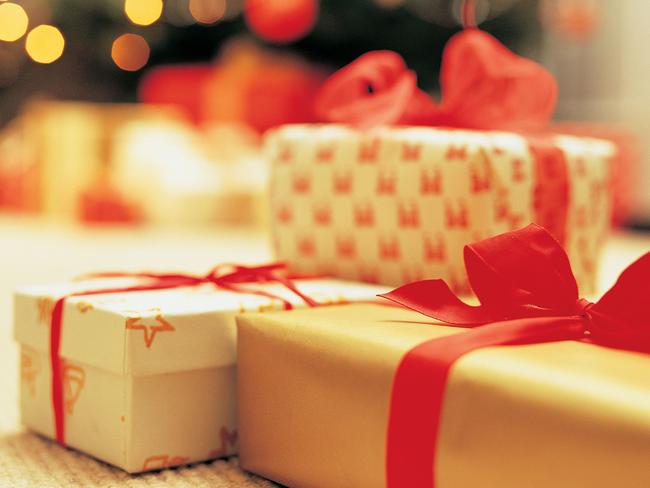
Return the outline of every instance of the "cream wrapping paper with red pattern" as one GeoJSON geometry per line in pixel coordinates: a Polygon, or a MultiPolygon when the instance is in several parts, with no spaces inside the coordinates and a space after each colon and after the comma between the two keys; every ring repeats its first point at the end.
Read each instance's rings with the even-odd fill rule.
{"type": "Polygon", "coordinates": [[[363,131],[339,124],[282,126],[268,133],[266,140],[267,155],[272,164],[271,202],[274,247],[278,258],[288,262],[293,271],[326,274],[351,279],[395,285],[433,277],[444,279],[458,291],[467,290],[467,283],[462,258],[462,248],[466,244],[536,222],[550,230],[566,249],[581,289],[588,293],[594,290],[599,252],[609,226],[611,201],[610,162],[615,150],[613,145],[603,140],[560,135],[525,136],[509,132],[478,131],[423,127],[381,127],[363,131]]]}
{"type": "MultiPolygon", "coordinates": [[[[307,306],[300,298],[278,283],[256,283],[254,288],[273,294],[276,298],[224,290],[210,284],[157,290],[124,292],[70,297],[65,300],[60,353],[63,363],[63,387],[66,445],[130,472],[148,471],[227,456],[237,453],[235,316],[242,313],[284,310],[283,298],[297,307],[307,306]]],[[[50,438],[56,437],[52,398],[52,373],[49,353],[50,319],[57,297],[81,291],[128,286],[139,283],[133,279],[104,278],[24,288],[14,295],[14,334],[21,351],[21,382],[20,405],[22,423],[30,429],[50,438]]],[[[294,280],[298,289],[321,304],[372,300],[377,293],[388,291],[385,287],[328,279],[294,280]]]]}

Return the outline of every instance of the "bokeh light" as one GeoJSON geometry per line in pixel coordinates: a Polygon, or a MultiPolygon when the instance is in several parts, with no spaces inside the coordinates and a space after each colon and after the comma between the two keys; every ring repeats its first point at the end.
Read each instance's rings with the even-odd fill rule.
{"type": "Polygon", "coordinates": [[[264,40],[276,43],[284,43],[296,41],[309,33],[313,27],[319,14],[319,0],[285,0],[279,1],[257,0],[245,0],[244,9],[244,18],[251,31],[264,40]]]}
{"type": "Polygon", "coordinates": [[[189,10],[193,18],[198,22],[204,24],[212,24],[222,19],[226,11],[226,0],[189,0],[189,10]]]}
{"type": "Polygon", "coordinates": [[[112,59],[119,68],[126,71],[136,71],[145,66],[148,61],[150,53],[150,49],[146,40],[140,35],[128,33],[120,36],[113,42],[111,53],[112,59]]]}
{"type": "Polygon", "coordinates": [[[163,4],[162,0],[125,0],[124,9],[127,16],[134,24],[146,26],[151,24],[160,18],[163,8],[163,4]]]}
{"type": "Polygon", "coordinates": [[[10,42],[15,41],[23,36],[27,30],[28,22],[28,17],[24,9],[19,5],[9,2],[4,3],[0,3],[0,40],[10,42]]]}
{"type": "Polygon", "coordinates": [[[63,35],[56,27],[50,25],[42,24],[31,30],[27,36],[26,43],[26,50],[31,59],[39,63],[48,64],[57,60],[63,53],[65,42],[63,35]]]}

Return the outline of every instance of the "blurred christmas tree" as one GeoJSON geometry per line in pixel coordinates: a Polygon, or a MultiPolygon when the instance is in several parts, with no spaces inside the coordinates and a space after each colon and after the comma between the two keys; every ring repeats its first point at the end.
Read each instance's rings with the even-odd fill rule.
{"type": "MultiPolygon", "coordinates": [[[[456,0],[321,0],[319,5],[316,0],[256,0],[261,7],[252,13],[263,23],[278,21],[270,18],[274,9],[294,5],[298,10],[298,18],[291,21],[301,23],[300,11],[315,5],[315,22],[301,39],[280,44],[264,40],[258,24],[243,17],[246,0],[168,0],[136,1],[161,5],[161,10],[150,25],[138,25],[125,14],[125,0],[90,1],[86,0],[13,0],[23,7],[29,17],[29,30],[39,24],[52,24],[60,30],[65,40],[65,48],[60,58],[49,64],[35,63],[25,52],[25,37],[0,45],[0,123],[8,121],[28,98],[40,95],[65,99],[120,102],[136,100],[138,81],[147,67],[171,63],[207,62],[214,58],[225,41],[235,36],[249,35],[262,44],[281,51],[294,52],[313,62],[338,67],[371,49],[392,49],[402,54],[411,68],[417,71],[420,85],[426,89],[435,89],[442,48],[448,37],[459,29],[458,14],[460,1],[456,0]],[[114,41],[125,33],[137,34],[144,39],[143,63],[134,58],[135,48],[115,46],[114,41]]],[[[540,32],[536,0],[485,0],[476,2],[477,16],[482,28],[492,33],[513,50],[535,55],[530,49],[540,32]]],[[[288,22],[286,29],[294,28],[288,22]]],[[[270,26],[282,30],[283,26],[270,26]]]]}

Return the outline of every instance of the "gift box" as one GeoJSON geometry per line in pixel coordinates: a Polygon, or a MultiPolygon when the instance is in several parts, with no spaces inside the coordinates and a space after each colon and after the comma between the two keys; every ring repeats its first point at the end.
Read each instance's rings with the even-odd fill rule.
{"type": "Polygon", "coordinates": [[[269,132],[264,146],[272,166],[272,218],[276,255],[301,272],[322,272],[348,278],[396,285],[429,277],[443,277],[461,290],[467,287],[461,259],[462,245],[534,222],[548,228],[567,249],[579,281],[585,290],[593,288],[598,253],[608,226],[611,202],[610,161],[615,149],[610,143],[596,139],[545,133],[557,91],[553,78],[541,67],[510,52],[488,35],[473,28],[453,37],[445,51],[441,68],[442,102],[438,105],[416,87],[415,76],[396,53],[386,51],[370,52],[334,74],[323,87],[315,103],[327,124],[286,125],[269,132]]]}
{"type": "Polygon", "coordinates": [[[0,208],[3,212],[7,211],[16,212],[34,212],[38,207],[38,190],[35,177],[37,170],[35,162],[33,146],[26,144],[26,140],[24,127],[19,118],[12,121],[0,130],[0,208]]]}
{"type": "MultiPolygon", "coordinates": [[[[103,195],[93,195],[97,190],[98,185],[110,183],[110,171],[115,163],[115,154],[122,128],[128,123],[136,122],[154,124],[180,124],[180,116],[174,109],[133,104],[104,104],[63,101],[36,101],[27,105],[19,120],[23,136],[21,142],[32,153],[29,161],[35,168],[26,184],[34,185],[36,196],[34,206],[49,217],[74,221],[82,212],[87,220],[101,221],[112,216],[115,221],[134,221],[137,208],[130,200],[131,195],[119,194],[107,204],[114,203],[113,209],[97,211],[95,203],[102,200],[103,195]],[[120,205],[122,199],[128,204],[120,205]],[[84,208],[88,203],[91,208],[84,208]]],[[[113,188],[113,192],[119,193],[120,188],[113,188]]]]}
{"type": "Polygon", "coordinates": [[[535,230],[529,247],[521,248],[522,232],[507,234],[508,247],[490,240],[467,260],[477,255],[470,277],[483,305],[470,307],[457,300],[440,280],[428,280],[395,290],[389,297],[419,311],[374,304],[358,304],[263,315],[250,314],[238,318],[238,383],[240,432],[240,462],[244,468],[288,486],[331,487],[442,487],[486,486],[495,487],[548,486],[633,487],[650,485],[647,460],[650,455],[650,325],[643,314],[650,263],[650,253],[622,275],[616,286],[595,304],[579,299],[560,245],[535,230]],[[463,327],[448,326],[421,313],[442,318],[463,327]]]}
{"type": "MultiPolygon", "coordinates": [[[[249,311],[266,311],[305,306],[305,300],[280,283],[243,283],[196,281],[194,286],[178,286],[192,281],[177,275],[156,277],[151,286],[151,277],[132,278],[104,277],[61,284],[26,288],[15,294],[15,336],[21,351],[21,383],[20,406],[23,423],[32,430],[130,472],[147,471],[231,455],[237,451],[237,434],[235,384],[236,360],[234,315],[249,311]],[[62,303],[57,298],[68,296],[62,303]]],[[[325,304],[370,299],[381,289],[375,286],[327,279],[300,279],[293,282],[311,303],[325,304]]]]}
{"type": "Polygon", "coordinates": [[[289,263],[298,272],[320,272],[351,279],[398,285],[406,282],[432,277],[446,278],[462,290],[467,284],[462,265],[462,248],[465,244],[520,227],[533,221],[550,229],[565,244],[581,286],[591,290],[595,285],[598,256],[609,225],[611,201],[609,182],[609,162],[614,150],[610,144],[599,140],[558,135],[541,139],[522,136],[514,133],[450,130],[431,128],[379,128],[365,132],[338,124],[285,126],[272,132],[266,142],[272,163],[272,218],[276,256],[289,263]]]}
{"type": "Polygon", "coordinates": [[[111,180],[122,193],[130,196],[130,201],[138,205],[146,222],[163,226],[176,226],[255,225],[262,226],[268,214],[267,194],[268,176],[267,166],[261,155],[259,137],[249,126],[211,124],[200,131],[187,124],[167,121],[156,123],[135,121],[123,125],[117,133],[111,180]]]}

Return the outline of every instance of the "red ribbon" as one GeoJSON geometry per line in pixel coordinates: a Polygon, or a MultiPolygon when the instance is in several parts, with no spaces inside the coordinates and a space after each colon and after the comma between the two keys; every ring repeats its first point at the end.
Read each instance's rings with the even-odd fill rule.
{"type": "Polygon", "coordinates": [[[430,125],[479,129],[505,129],[532,130],[547,124],[554,110],[558,91],[556,81],[550,73],[537,63],[514,54],[489,34],[474,28],[467,28],[449,40],[443,53],[440,76],[442,97],[439,104],[417,87],[415,72],[409,71],[400,55],[391,51],[374,51],[363,55],[331,76],[323,85],[316,99],[316,113],[326,121],[348,123],[363,128],[385,124],[416,125],[430,125]]]}
{"type": "Polygon", "coordinates": [[[579,297],[577,285],[566,254],[557,241],[544,229],[535,224],[523,229],[506,233],[464,247],[464,259],[470,283],[481,304],[477,306],[470,306],[460,300],[443,280],[427,280],[408,284],[382,296],[399,304],[449,324],[474,330],[424,342],[411,350],[403,357],[394,377],[387,437],[387,483],[389,487],[430,488],[434,486],[437,441],[446,384],[451,367],[462,356],[480,348],[501,345],[518,345],[573,340],[624,350],[650,354],[650,316],[647,312],[647,301],[650,294],[650,253],[645,254],[622,273],[614,286],[595,304],[579,297]]]}
{"type": "Polygon", "coordinates": [[[144,272],[129,273],[125,272],[97,273],[85,276],[85,278],[141,278],[149,281],[138,285],[80,291],[68,294],[58,299],[53,308],[50,325],[50,358],[52,373],[51,391],[55,425],[55,439],[61,445],[65,445],[65,426],[63,380],[63,360],[60,355],[64,303],[68,297],[165,289],[198,285],[210,283],[220,288],[239,293],[253,294],[282,301],[285,309],[293,309],[293,304],[284,298],[264,290],[243,286],[242,284],[273,282],[280,283],[311,307],[319,305],[316,301],[299,291],[292,280],[307,277],[298,275],[284,276],[277,272],[286,268],[284,263],[272,263],[272,264],[250,267],[246,266],[225,264],[216,267],[204,276],[194,276],[186,274],[167,274],[144,272]]]}

